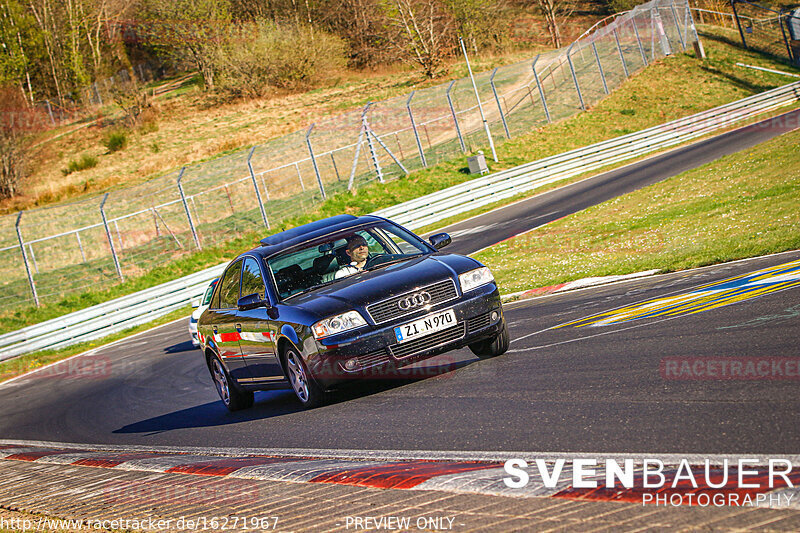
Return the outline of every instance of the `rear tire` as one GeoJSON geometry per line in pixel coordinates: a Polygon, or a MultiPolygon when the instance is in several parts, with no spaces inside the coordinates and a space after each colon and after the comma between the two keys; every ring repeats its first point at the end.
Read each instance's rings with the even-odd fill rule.
{"type": "Polygon", "coordinates": [[[305,408],[313,408],[324,404],[327,400],[327,394],[317,385],[304,362],[302,358],[294,347],[286,347],[283,357],[288,379],[297,398],[305,408]]]}
{"type": "Polygon", "coordinates": [[[509,347],[509,335],[506,322],[503,319],[501,331],[495,337],[474,343],[469,345],[470,350],[478,357],[484,359],[498,356],[506,352],[509,347]]]}
{"type": "Polygon", "coordinates": [[[214,355],[210,361],[210,369],[214,383],[220,398],[231,413],[232,412],[252,407],[254,402],[254,393],[240,388],[230,376],[218,358],[214,355]]]}

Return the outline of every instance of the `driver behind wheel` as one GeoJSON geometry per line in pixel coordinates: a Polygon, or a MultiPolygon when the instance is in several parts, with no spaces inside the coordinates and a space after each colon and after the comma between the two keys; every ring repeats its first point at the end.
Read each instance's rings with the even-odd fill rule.
{"type": "Polygon", "coordinates": [[[337,279],[355,274],[363,270],[369,257],[369,250],[367,242],[365,238],[359,235],[355,235],[347,240],[345,251],[351,261],[348,265],[345,265],[336,272],[334,278],[337,279]]]}

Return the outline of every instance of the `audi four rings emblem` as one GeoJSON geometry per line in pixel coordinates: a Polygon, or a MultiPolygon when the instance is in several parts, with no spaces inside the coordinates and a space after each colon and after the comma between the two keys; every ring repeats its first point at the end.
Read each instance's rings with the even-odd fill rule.
{"type": "Polygon", "coordinates": [[[411,295],[398,301],[398,306],[401,310],[405,311],[416,307],[425,305],[431,301],[431,295],[427,292],[423,291],[411,295]]]}

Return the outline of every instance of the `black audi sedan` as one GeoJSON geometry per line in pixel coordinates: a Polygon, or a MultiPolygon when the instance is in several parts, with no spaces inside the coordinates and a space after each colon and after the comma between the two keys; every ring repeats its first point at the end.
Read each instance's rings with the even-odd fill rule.
{"type": "Polygon", "coordinates": [[[472,258],[438,251],[452,241],[445,232],[431,236],[429,243],[389,220],[374,216],[341,215],[283,231],[262,240],[261,246],[240,255],[227,266],[215,289],[210,305],[199,319],[198,332],[209,371],[222,401],[232,411],[253,406],[253,391],[291,387],[304,407],[313,407],[325,402],[328,393],[339,385],[352,380],[375,377],[444,352],[466,346],[480,358],[497,356],[508,350],[509,338],[498,289],[490,270],[472,258]]]}

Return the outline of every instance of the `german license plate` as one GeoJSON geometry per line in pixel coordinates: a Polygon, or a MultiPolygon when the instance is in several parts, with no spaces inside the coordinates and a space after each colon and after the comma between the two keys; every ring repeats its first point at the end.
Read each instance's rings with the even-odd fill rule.
{"type": "Polygon", "coordinates": [[[451,309],[440,313],[430,315],[410,323],[394,328],[394,330],[398,343],[402,343],[422,337],[450,327],[456,325],[456,320],[454,311],[451,309]]]}

